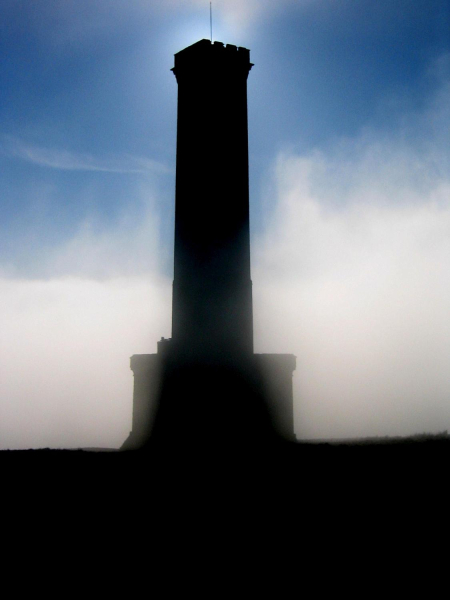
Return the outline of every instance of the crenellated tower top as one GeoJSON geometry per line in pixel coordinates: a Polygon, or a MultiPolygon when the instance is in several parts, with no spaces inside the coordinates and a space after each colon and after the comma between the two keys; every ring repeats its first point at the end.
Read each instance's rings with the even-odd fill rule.
{"type": "Polygon", "coordinates": [[[222,74],[228,70],[232,71],[234,75],[239,72],[247,76],[253,65],[250,61],[250,50],[245,48],[216,41],[212,43],[210,40],[203,39],[175,54],[175,65],[172,70],[179,81],[179,77],[182,77],[185,72],[191,77],[196,73],[203,74],[205,69],[218,71],[222,74]]]}

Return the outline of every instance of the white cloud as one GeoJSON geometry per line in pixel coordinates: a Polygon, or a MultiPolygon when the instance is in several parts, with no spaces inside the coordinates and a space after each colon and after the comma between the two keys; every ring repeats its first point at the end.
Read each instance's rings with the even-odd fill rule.
{"type": "Polygon", "coordinates": [[[147,208],[138,220],[129,210],[108,230],[100,228],[95,219],[85,222],[74,237],[59,247],[48,250],[37,249],[39,270],[46,279],[28,279],[11,276],[0,279],[0,447],[119,447],[129,432],[131,424],[133,374],[129,367],[129,357],[134,354],[155,352],[157,339],[170,336],[171,280],[160,274],[161,264],[159,233],[160,223],[147,193],[143,190],[147,208]]]}
{"type": "Polygon", "coordinates": [[[105,229],[99,218],[91,217],[82,222],[76,234],[56,249],[52,247],[39,271],[51,277],[74,275],[95,279],[108,279],[117,277],[145,275],[158,272],[161,268],[162,259],[160,247],[160,231],[161,223],[151,202],[137,219],[130,209],[125,210],[113,226],[105,229]]]}
{"type": "Polygon", "coordinates": [[[353,437],[377,435],[399,435],[450,430],[450,322],[448,318],[450,299],[450,177],[448,149],[438,141],[450,125],[442,99],[449,87],[444,84],[424,114],[405,119],[397,131],[388,134],[366,131],[357,139],[341,141],[325,152],[302,156],[287,152],[279,157],[274,175],[278,190],[266,232],[253,248],[253,274],[257,352],[291,352],[297,355],[295,382],[297,434],[304,437],[353,437]]]}
{"type": "MultiPolygon", "coordinates": [[[[417,169],[424,174],[426,165],[413,150],[396,153],[394,141],[385,145],[385,161],[368,141],[364,152],[360,140],[356,140],[354,157],[322,154],[303,157],[287,154],[279,158],[276,169],[277,199],[266,233],[253,247],[253,276],[256,352],[292,352],[298,357],[295,378],[296,425],[298,435],[306,437],[350,437],[450,430],[450,322],[447,315],[450,301],[450,178],[422,178],[422,186],[417,187],[417,169]],[[341,181],[334,187],[332,178],[323,174],[339,171],[341,181]]],[[[118,228],[98,238],[86,229],[53,258],[63,271],[80,273],[78,278],[65,276],[48,281],[1,280],[0,291],[2,322],[0,435],[4,446],[119,446],[129,431],[131,416],[132,378],[128,360],[132,354],[154,352],[157,338],[170,335],[171,284],[167,278],[159,277],[157,261],[134,272],[129,264],[121,263],[121,237],[134,240],[130,255],[139,256],[159,226],[150,216],[134,231],[118,228]],[[91,279],[108,259],[112,270],[106,270],[101,281],[91,279]]]]}
{"type": "MultiPolygon", "coordinates": [[[[297,357],[295,384],[297,434],[306,437],[348,437],[450,430],[450,322],[447,315],[450,299],[450,177],[422,177],[418,187],[416,175],[432,169],[432,161],[385,140],[384,153],[371,142],[354,141],[355,152],[337,152],[300,157],[289,153],[279,157],[276,169],[277,197],[266,232],[253,247],[253,278],[256,348],[258,352],[293,352],[297,357]]],[[[157,338],[170,335],[171,281],[158,275],[159,263],[150,261],[136,270],[133,263],[149,244],[156,249],[158,223],[149,214],[140,225],[123,226],[97,237],[87,227],[55,255],[52,270],[66,275],[46,281],[7,279],[0,280],[1,347],[0,436],[4,447],[81,446],[118,446],[127,435],[131,420],[132,376],[128,363],[131,354],[154,352],[157,338]],[[125,261],[122,249],[127,239],[130,244],[125,261]]]]}
{"type": "Polygon", "coordinates": [[[170,281],[150,273],[144,278],[123,277],[101,281],[75,277],[43,281],[0,280],[1,332],[0,436],[2,448],[55,447],[118,447],[128,435],[131,425],[133,375],[129,367],[129,359],[132,354],[156,352],[156,339],[170,336],[170,281]]]}

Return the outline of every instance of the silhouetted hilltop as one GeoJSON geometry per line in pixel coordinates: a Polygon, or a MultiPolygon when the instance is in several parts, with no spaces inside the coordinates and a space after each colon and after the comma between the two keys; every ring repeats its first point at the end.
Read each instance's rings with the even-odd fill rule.
{"type": "Polygon", "coordinates": [[[416,469],[423,461],[428,461],[428,468],[430,472],[446,465],[450,449],[450,435],[445,431],[437,434],[418,434],[407,437],[381,437],[344,440],[313,440],[294,443],[278,440],[265,444],[239,444],[230,439],[226,442],[186,444],[151,444],[142,450],[120,452],[110,449],[83,449],[73,450],[55,449],[3,450],[0,454],[0,464],[4,472],[14,473],[16,467],[24,470],[38,468],[41,474],[57,469],[62,473],[82,471],[86,479],[96,477],[97,469],[102,469],[103,475],[113,474],[141,478],[142,470],[160,472],[171,469],[174,486],[178,475],[182,477],[187,464],[191,473],[211,472],[212,476],[224,471],[238,477],[250,462],[254,474],[264,473],[268,464],[292,486],[301,481],[307,472],[313,478],[315,468],[331,470],[338,461],[343,470],[350,471],[360,465],[382,465],[386,476],[393,470],[398,459],[404,460],[404,471],[416,469]]]}
{"type": "MultiPolygon", "coordinates": [[[[135,561],[146,558],[149,550],[171,556],[181,542],[206,540],[202,550],[217,556],[232,548],[233,553],[254,550],[275,558],[288,549],[292,559],[300,560],[303,553],[319,552],[328,544],[335,549],[376,547],[377,536],[383,531],[384,544],[389,545],[392,534],[407,540],[412,535],[416,545],[420,536],[419,519],[426,518],[428,529],[432,519],[439,515],[447,498],[446,487],[450,442],[447,434],[413,436],[409,438],[351,442],[281,443],[271,447],[249,446],[244,450],[230,443],[215,448],[205,445],[149,451],[103,452],[56,450],[2,451],[0,457],[5,494],[5,514],[20,522],[39,522],[46,534],[60,532],[71,543],[82,531],[83,543],[111,544],[109,550],[123,555],[123,544],[133,549],[132,556],[127,552],[121,564],[135,568],[135,561]],[[145,548],[138,547],[145,540],[145,548]]],[[[202,555],[187,553],[188,564],[202,555]]]]}
{"type": "Polygon", "coordinates": [[[409,436],[376,436],[364,438],[332,439],[304,440],[298,440],[301,445],[312,445],[319,446],[323,445],[342,446],[378,446],[383,445],[388,446],[402,444],[406,445],[420,443],[424,444],[433,442],[449,441],[450,437],[446,430],[442,432],[434,434],[426,433],[416,434],[409,436]]]}

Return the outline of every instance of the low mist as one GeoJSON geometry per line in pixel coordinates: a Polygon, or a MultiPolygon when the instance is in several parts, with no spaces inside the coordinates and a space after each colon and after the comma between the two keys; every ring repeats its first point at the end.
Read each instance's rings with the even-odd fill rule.
{"type": "MultiPolygon", "coordinates": [[[[252,268],[256,352],[295,354],[294,393],[296,434],[300,438],[345,438],[439,432],[450,428],[450,268],[449,83],[446,77],[422,113],[404,115],[396,130],[379,135],[367,129],[353,139],[336,140],[327,148],[304,155],[289,147],[275,159],[261,202],[265,220],[264,230],[254,232],[252,242],[252,268]]],[[[0,432],[1,448],[56,447],[119,447],[130,432],[133,380],[128,360],[132,354],[155,352],[158,338],[171,336],[171,276],[164,274],[170,249],[158,240],[160,222],[157,204],[151,207],[140,219],[124,215],[120,223],[100,231],[86,225],[62,246],[36,250],[34,275],[6,269],[0,282],[1,326],[0,432]]]]}

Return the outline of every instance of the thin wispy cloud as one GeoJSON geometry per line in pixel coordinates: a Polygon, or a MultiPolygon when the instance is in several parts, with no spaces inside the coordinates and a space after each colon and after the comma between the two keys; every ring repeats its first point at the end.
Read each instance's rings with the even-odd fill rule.
{"type": "Polygon", "coordinates": [[[77,153],[62,149],[50,148],[34,145],[12,136],[2,136],[0,143],[0,149],[3,155],[25,161],[44,168],[72,171],[89,171],[119,173],[146,173],[151,172],[161,174],[172,173],[172,169],[158,161],[144,157],[134,156],[127,154],[106,157],[96,156],[86,153],[77,153]]]}

